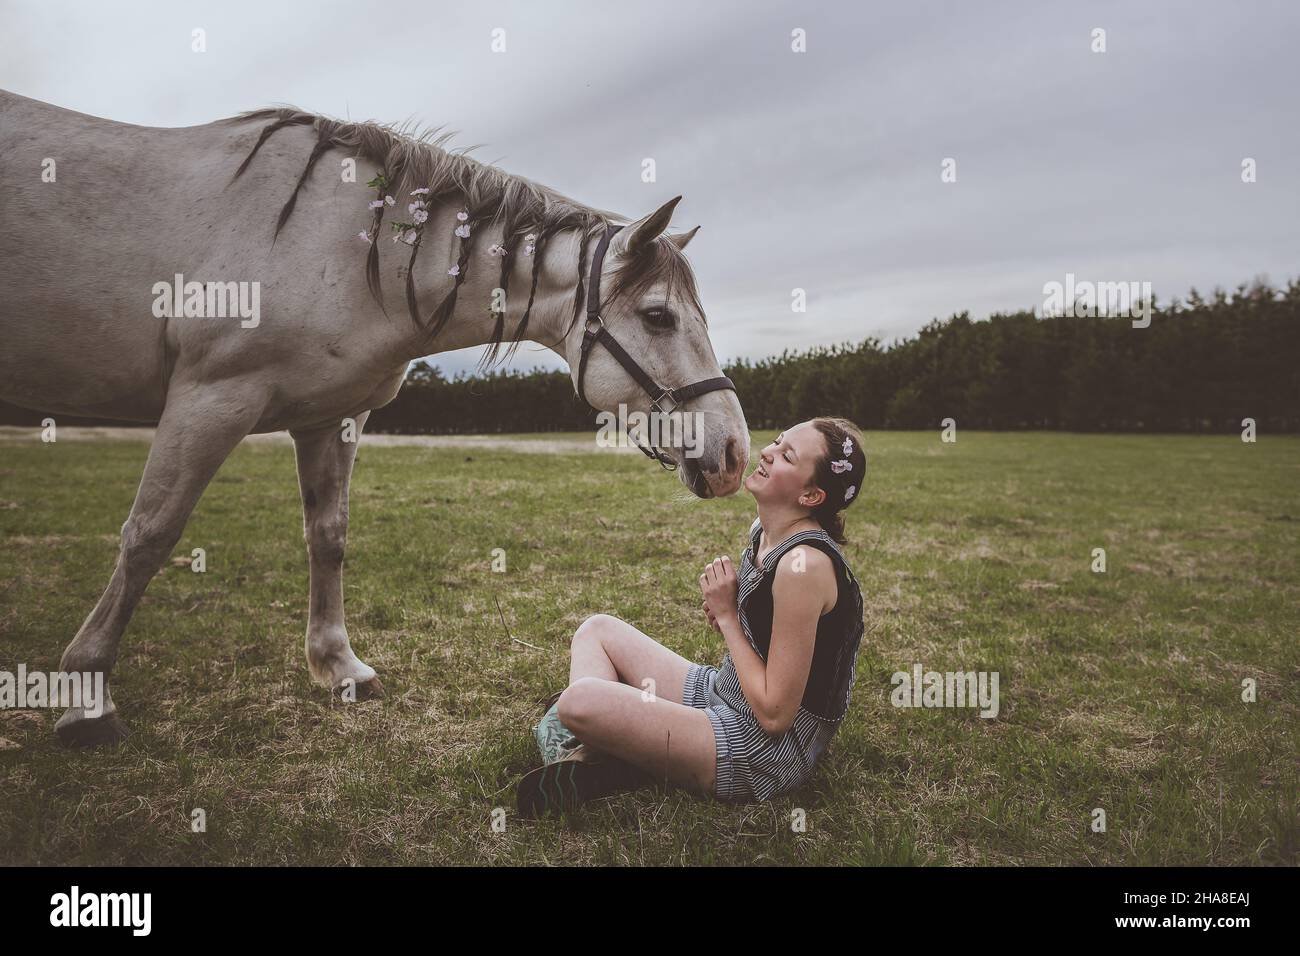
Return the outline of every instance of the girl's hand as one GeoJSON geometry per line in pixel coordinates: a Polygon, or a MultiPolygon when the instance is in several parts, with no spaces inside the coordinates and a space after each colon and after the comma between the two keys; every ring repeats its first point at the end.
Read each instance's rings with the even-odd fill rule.
{"type": "Polygon", "coordinates": [[[707,601],[706,601],[701,604],[710,625],[715,631],[722,632],[715,618],[709,609],[707,601]]]}
{"type": "Polygon", "coordinates": [[[719,629],[721,624],[735,618],[737,613],[738,580],[729,557],[722,556],[706,566],[699,579],[706,611],[719,629]]]}

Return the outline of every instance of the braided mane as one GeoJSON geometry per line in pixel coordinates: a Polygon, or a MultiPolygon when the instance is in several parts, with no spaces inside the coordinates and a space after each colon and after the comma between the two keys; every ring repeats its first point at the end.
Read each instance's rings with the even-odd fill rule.
{"type": "MultiPolygon", "coordinates": [[[[519,246],[527,234],[535,234],[531,280],[527,303],[505,356],[497,356],[505,334],[505,313],[496,312],[496,324],[480,367],[507,360],[524,339],[538,283],[540,264],[547,241],[563,231],[577,230],[581,241],[575,269],[575,301],[566,336],[581,315],[585,281],[583,265],[591,240],[612,223],[626,223],[628,218],[582,204],[549,188],[466,155],[470,148],[444,149],[454,133],[371,122],[346,122],[287,107],[248,111],[224,122],[235,123],[266,121],[259,138],[232,177],[232,182],[245,172],[268,137],[288,126],[313,126],[317,139],[293,191],[280,211],[274,232],[277,238],[291,216],[300,193],[321,156],[330,149],[339,149],[374,162],[388,178],[387,192],[398,197],[417,187],[428,187],[430,206],[455,203],[468,210],[470,227],[501,225],[502,233],[498,288],[506,291],[519,246]]],[[[609,300],[646,288],[666,266],[670,283],[681,282],[698,305],[693,276],[684,256],[667,237],[661,237],[647,250],[653,254],[633,258],[615,277],[609,300]]],[[[489,230],[473,228],[469,239],[461,239],[454,284],[428,318],[420,315],[414,284],[414,267],[421,243],[413,243],[407,270],[405,296],[410,319],[433,340],[453,314],[460,285],[467,274],[476,236],[489,230]]],[[[364,265],[367,286],[379,306],[385,307],[380,281],[378,229],[384,209],[377,209],[372,241],[364,265]]]]}

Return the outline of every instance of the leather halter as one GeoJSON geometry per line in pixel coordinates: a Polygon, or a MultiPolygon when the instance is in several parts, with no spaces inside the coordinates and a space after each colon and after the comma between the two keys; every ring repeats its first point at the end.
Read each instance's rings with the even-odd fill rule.
{"type": "MultiPolygon", "coordinates": [[[[602,343],[605,347],[651,398],[651,409],[666,414],[678,409],[691,399],[710,392],[725,389],[735,391],[734,383],[727,377],[721,376],[674,388],[659,385],[645,371],[621,346],[605,326],[601,314],[600,284],[604,257],[610,240],[623,227],[608,226],[593,255],[587,296],[585,329],[581,349],[577,383],[577,394],[585,403],[594,408],[585,396],[583,383],[588,357],[597,342],[602,343]],[[664,402],[671,402],[671,407],[664,408],[664,402]]],[[[677,464],[672,458],[653,445],[647,448],[632,438],[637,447],[648,457],[656,460],[667,470],[676,470],[677,464]]]]}

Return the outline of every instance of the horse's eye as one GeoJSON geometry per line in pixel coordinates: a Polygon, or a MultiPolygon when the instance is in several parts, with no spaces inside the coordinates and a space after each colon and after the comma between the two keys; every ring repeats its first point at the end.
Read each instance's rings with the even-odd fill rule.
{"type": "Polygon", "coordinates": [[[641,315],[644,321],[652,327],[658,329],[672,329],[675,325],[675,317],[671,311],[662,308],[641,309],[641,315]]]}

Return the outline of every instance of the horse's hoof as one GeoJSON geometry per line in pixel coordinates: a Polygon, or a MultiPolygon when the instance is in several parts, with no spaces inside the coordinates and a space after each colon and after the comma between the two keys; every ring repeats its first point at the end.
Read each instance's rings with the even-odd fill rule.
{"type": "Polygon", "coordinates": [[[85,717],[69,719],[69,715],[65,714],[56,724],[55,731],[61,743],[69,747],[92,747],[104,745],[115,745],[123,741],[131,732],[115,710],[96,718],[85,717]]]}
{"type": "Polygon", "coordinates": [[[358,682],[345,681],[334,688],[333,693],[347,702],[358,702],[371,699],[379,699],[384,697],[384,688],[377,675],[367,680],[358,682]]]}

